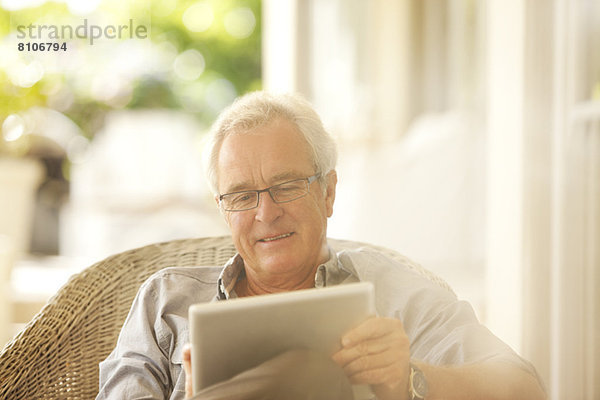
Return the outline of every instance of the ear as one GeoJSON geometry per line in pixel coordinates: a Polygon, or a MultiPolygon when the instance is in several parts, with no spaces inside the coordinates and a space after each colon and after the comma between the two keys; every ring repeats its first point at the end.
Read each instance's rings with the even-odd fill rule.
{"type": "Polygon", "coordinates": [[[326,177],[327,187],[325,195],[325,200],[327,215],[327,217],[331,217],[333,213],[333,207],[335,199],[337,180],[337,174],[335,170],[333,170],[328,173],[326,177]]]}

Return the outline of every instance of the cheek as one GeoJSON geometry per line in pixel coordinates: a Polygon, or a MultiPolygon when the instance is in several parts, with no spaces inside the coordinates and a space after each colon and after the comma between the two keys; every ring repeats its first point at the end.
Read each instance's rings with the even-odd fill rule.
{"type": "Polygon", "coordinates": [[[246,226],[248,226],[247,218],[243,218],[243,216],[239,214],[235,213],[236,214],[230,213],[226,220],[231,232],[233,237],[243,237],[247,230],[246,226]]]}
{"type": "Polygon", "coordinates": [[[305,208],[302,213],[297,219],[306,223],[310,226],[312,231],[320,231],[326,223],[327,216],[326,211],[326,207],[324,202],[313,199],[316,200],[312,202],[309,207],[305,208]]]}

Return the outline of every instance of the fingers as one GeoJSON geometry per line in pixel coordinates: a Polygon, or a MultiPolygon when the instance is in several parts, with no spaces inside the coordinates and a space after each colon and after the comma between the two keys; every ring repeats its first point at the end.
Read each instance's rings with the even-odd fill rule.
{"type": "Polygon", "coordinates": [[[391,381],[396,377],[402,377],[406,373],[410,356],[408,339],[400,335],[393,334],[380,339],[362,342],[350,348],[345,348],[333,355],[332,357],[335,362],[343,368],[344,372],[353,383],[368,383],[372,384],[387,383],[391,381]]]}
{"type": "Polygon", "coordinates": [[[401,385],[406,379],[402,378],[405,376],[408,377],[409,371],[409,366],[404,367],[399,364],[391,364],[381,368],[360,371],[349,377],[348,378],[352,384],[363,385],[367,384],[372,386],[379,385],[392,389],[401,385]]]}
{"type": "Polygon", "coordinates": [[[409,356],[408,352],[405,353],[392,351],[388,351],[380,354],[362,357],[357,359],[346,365],[343,369],[346,375],[355,384],[388,384],[393,385],[395,381],[400,381],[404,376],[408,374],[408,363],[402,360],[408,360],[409,356]]]}
{"type": "Polygon", "coordinates": [[[336,363],[346,369],[350,372],[354,372],[360,369],[364,369],[377,368],[406,356],[408,346],[404,344],[405,340],[399,335],[391,335],[380,339],[361,342],[349,348],[344,348],[333,355],[333,358],[336,363]]]}
{"type": "Polygon", "coordinates": [[[374,339],[388,335],[390,332],[398,330],[404,331],[401,321],[393,318],[382,318],[374,317],[368,319],[356,327],[345,334],[342,338],[342,346],[347,347],[359,342],[370,339],[374,339]]]}
{"type": "Polygon", "coordinates": [[[347,333],[342,339],[342,349],[333,355],[332,359],[341,366],[352,383],[359,384],[384,385],[389,388],[404,384],[408,376],[408,372],[410,356],[410,344],[401,322],[395,319],[385,318],[371,318],[347,333]]]}
{"type": "Polygon", "coordinates": [[[193,388],[191,358],[191,344],[186,344],[183,349],[183,364],[185,375],[185,384],[186,398],[191,398],[193,395],[193,388]]]}
{"type": "MultiPolygon", "coordinates": [[[[333,355],[334,361],[343,367],[356,360],[367,356],[393,352],[395,348],[406,348],[408,351],[409,343],[408,338],[405,333],[401,321],[390,318],[370,318],[358,326],[347,333],[342,338],[342,349],[333,355]]],[[[401,357],[404,354],[396,354],[401,357]]]]}
{"type": "Polygon", "coordinates": [[[345,367],[357,360],[365,357],[384,353],[390,349],[390,338],[378,338],[380,339],[362,341],[348,347],[344,347],[333,355],[332,357],[337,364],[343,367],[345,367]]]}

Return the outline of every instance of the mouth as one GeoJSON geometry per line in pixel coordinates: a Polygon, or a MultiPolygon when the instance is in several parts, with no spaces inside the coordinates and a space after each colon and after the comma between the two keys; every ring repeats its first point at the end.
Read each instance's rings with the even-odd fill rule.
{"type": "Polygon", "coordinates": [[[283,239],[287,238],[293,235],[294,232],[291,232],[271,237],[266,237],[258,240],[258,242],[267,243],[283,239]]]}

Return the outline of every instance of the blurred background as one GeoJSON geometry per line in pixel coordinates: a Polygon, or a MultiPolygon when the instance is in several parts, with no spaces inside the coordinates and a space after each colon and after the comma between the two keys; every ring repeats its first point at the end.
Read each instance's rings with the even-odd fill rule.
{"type": "Polygon", "coordinates": [[[300,92],[315,105],[340,148],[338,196],[329,227],[329,237],[363,241],[395,249],[445,278],[491,330],[537,366],[552,399],[600,399],[600,4],[592,0],[541,2],[510,0],[261,0],[100,0],[88,1],[0,0],[0,286],[0,337],[2,345],[29,320],[70,275],[111,254],[158,241],[228,233],[205,183],[200,158],[203,137],[217,114],[237,96],[256,89],[300,92]],[[91,45],[89,37],[53,39],[50,27],[86,25],[146,27],[145,37],[100,38],[91,45]],[[19,43],[67,42],[67,51],[19,51],[19,43]]]}

